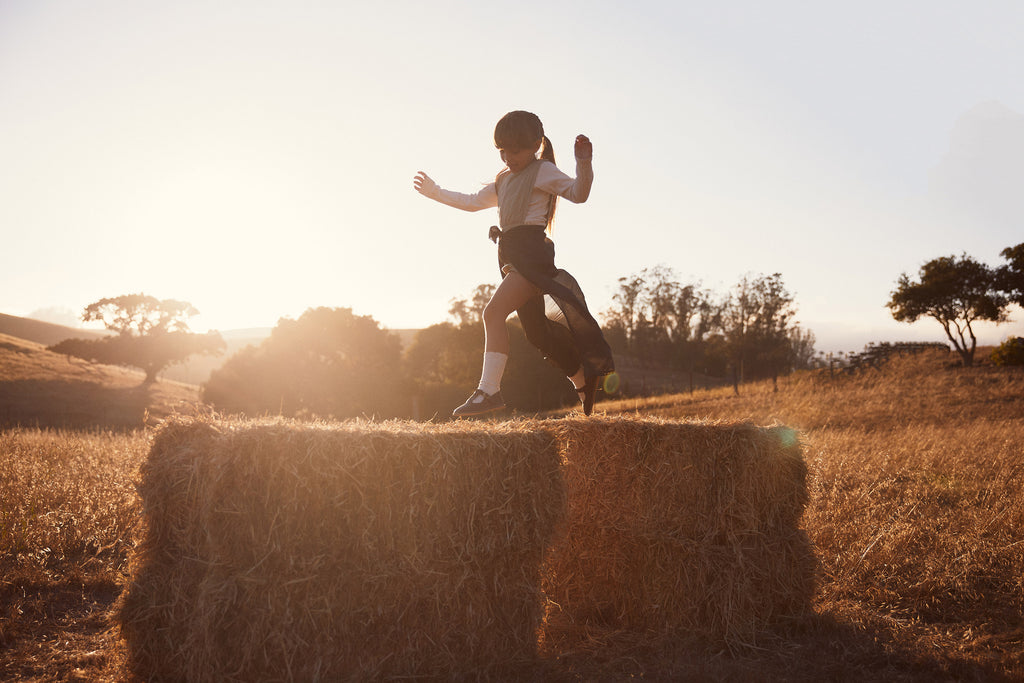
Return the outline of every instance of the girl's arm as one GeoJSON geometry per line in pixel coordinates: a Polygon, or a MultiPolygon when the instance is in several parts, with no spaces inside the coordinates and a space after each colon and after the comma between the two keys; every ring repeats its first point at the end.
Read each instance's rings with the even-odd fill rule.
{"type": "Polygon", "coordinates": [[[575,144],[576,170],[576,179],[571,178],[557,168],[554,164],[544,163],[539,171],[536,186],[544,191],[561,196],[575,203],[583,203],[588,199],[593,181],[592,157],[593,151],[591,142],[585,135],[578,135],[575,144]]]}
{"type": "Polygon", "coordinates": [[[490,183],[475,194],[466,194],[443,189],[438,186],[431,178],[421,171],[415,177],[413,183],[416,190],[424,196],[449,206],[467,211],[476,211],[497,206],[497,195],[494,183],[490,183]]]}
{"type": "Polygon", "coordinates": [[[575,203],[583,203],[588,199],[593,181],[593,173],[591,160],[577,159],[576,179],[569,177],[550,162],[544,163],[538,173],[536,187],[550,193],[555,194],[575,203]]]}

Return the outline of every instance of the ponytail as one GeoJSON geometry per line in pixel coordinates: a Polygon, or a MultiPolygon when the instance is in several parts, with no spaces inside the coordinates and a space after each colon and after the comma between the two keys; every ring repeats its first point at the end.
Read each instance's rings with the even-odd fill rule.
{"type": "MultiPolygon", "coordinates": [[[[542,145],[540,159],[548,161],[555,165],[555,157],[552,145],[548,137],[545,135],[542,136],[542,145]]],[[[554,193],[550,197],[547,215],[547,221],[546,225],[548,233],[552,234],[552,225],[558,197],[554,193]]]]}
{"type": "Polygon", "coordinates": [[[555,157],[552,145],[549,139],[546,135],[542,135],[542,145],[540,157],[542,159],[555,163],[555,157]]]}

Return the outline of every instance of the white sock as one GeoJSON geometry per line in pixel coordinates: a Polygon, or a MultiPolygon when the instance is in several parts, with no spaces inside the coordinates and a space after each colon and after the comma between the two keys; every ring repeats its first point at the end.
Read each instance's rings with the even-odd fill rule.
{"type": "Polygon", "coordinates": [[[485,352],[484,356],[482,373],[478,387],[482,391],[489,395],[495,395],[500,389],[501,380],[508,356],[506,354],[498,352],[485,352]]]}
{"type": "Polygon", "coordinates": [[[585,384],[585,374],[583,368],[581,367],[578,372],[574,375],[570,377],[570,379],[574,386],[578,391],[583,389],[585,384]]]}

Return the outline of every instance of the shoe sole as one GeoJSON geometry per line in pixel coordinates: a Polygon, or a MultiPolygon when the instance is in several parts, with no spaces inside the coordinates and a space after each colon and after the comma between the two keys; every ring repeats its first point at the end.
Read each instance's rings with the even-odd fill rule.
{"type": "Polygon", "coordinates": [[[505,409],[505,404],[500,406],[492,407],[481,410],[469,412],[470,411],[457,412],[459,411],[453,411],[452,416],[456,418],[467,417],[472,417],[498,411],[505,409]]]}

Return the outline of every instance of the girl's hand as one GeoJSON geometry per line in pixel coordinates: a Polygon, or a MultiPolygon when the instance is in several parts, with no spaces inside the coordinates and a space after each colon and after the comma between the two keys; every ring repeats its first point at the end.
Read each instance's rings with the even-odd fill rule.
{"type": "Polygon", "coordinates": [[[574,150],[576,158],[586,160],[592,159],[593,153],[593,147],[591,142],[587,136],[581,134],[577,136],[575,143],[575,148],[574,150]]]}
{"type": "Polygon", "coordinates": [[[413,186],[416,191],[428,197],[432,196],[437,191],[437,185],[428,175],[421,171],[414,177],[413,186]]]}

